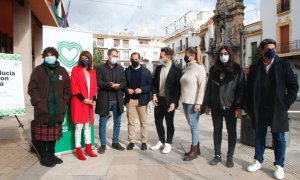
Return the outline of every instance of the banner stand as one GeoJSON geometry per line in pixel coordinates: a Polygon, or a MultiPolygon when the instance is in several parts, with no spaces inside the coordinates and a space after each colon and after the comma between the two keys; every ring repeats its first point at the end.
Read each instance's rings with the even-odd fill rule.
{"type": "Polygon", "coordinates": [[[24,135],[25,133],[26,139],[26,140],[31,147],[33,147],[33,148],[35,151],[38,159],[40,160],[41,158],[39,153],[37,149],[32,141],[32,138],[29,137],[24,128],[24,124],[21,123],[17,115],[15,115],[15,119],[16,117],[18,124],[19,122],[19,128],[22,128],[24,135]]]}

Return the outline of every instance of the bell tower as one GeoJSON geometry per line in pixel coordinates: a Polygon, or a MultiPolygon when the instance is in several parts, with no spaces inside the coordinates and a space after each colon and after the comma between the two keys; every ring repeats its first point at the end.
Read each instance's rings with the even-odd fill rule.
{"type": "Polygon", "coordinates": [[[245,7],[243,1],[244,0],[217,0],[213,18],[214,22],[214,37],[210,39],[209,44],[209,49],[208,54],[215,57],[218,50],[220,46],[225,45],[230,46],[233,51],[235,59],[237,63],[241,63],[241,57],[240,53],[241,43],[240,38],[241,40],[241,33],[244,28],[244,11],[245,7]]]}

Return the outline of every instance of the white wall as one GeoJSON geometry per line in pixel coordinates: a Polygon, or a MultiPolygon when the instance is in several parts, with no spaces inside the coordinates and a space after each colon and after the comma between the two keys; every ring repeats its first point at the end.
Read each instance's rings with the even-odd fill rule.
{"type": "Polygon", "coordinates": [[[291,37],[291,41],[295,40],[299,40],[300,38],[300,25],[299,21],[300,15],[300,1],[298,0],[291,0],[291,7],[290,5],[291,11],[290,15],[289,15],[292,21],[292,33],[290,39],[291,37]]]}
{"type": "MultiPolygon", "coordinates": [[[[262,23],[262,27],[263,31],[262,35],[263,39],[268,38],[276,39],[276,33],[277,15],[277,1],[275,0],[268,1],[264,0],[261,0],[260,3],[260,16],[262,23]]],[[[295,0],[297,1],[299,0],[295,0]]]]}

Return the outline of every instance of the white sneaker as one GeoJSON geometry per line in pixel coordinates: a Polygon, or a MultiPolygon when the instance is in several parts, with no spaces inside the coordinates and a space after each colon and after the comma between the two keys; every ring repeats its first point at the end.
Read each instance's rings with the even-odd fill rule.
{"type": "Polygon", "coordinates": [[[171,148],[171,144],[165,143],[165,146],[162,152],[163,154],[167,154],[171,152],[172,146],[171,148]]]}
{"type": "Polygon", "coordinates": [[[275,165],[276,169],[274,172],[274,176],[275,178],[280,180],[284,178],[284,170],[281,166],[277,165],[275,165]]]}
{"type": "Polygon", "coordinates": [[[164,145],[160,142],[162,141],[158,141],[156,145],[150,147],[151,150],[158,150],[164,145]]]}
{"type": "Polygon", "coordinates": [[[247,167],[247,170],[250,172],[254,172],[262,168],[262,164],[257,160],[254,160],[254,163],[247,167]]]}

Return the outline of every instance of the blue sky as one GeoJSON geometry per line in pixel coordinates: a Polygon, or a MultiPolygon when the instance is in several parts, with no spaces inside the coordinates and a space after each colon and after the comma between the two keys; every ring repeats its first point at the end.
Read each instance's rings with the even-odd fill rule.
{"type": "MultiPolygon", "coordinates": [[[[139,33],[142,28],[147,35],[165,35],[165,27],[172,22],[190,10],[201,11],[210,11],[215,9],[216,0],[121,0],[71,0],[71,4],[69,14],[69,23],[71,28],[86,30],[95,32],[116,33],[123,31],[125,28],[132,32],[139,33]]],[[[245,25],[259,20],[259,0],[243,0],[246,7],[245,12],[245,25]]],[[[63,0],[64,6],[66,7],[69,0],[63,0]]]]}

